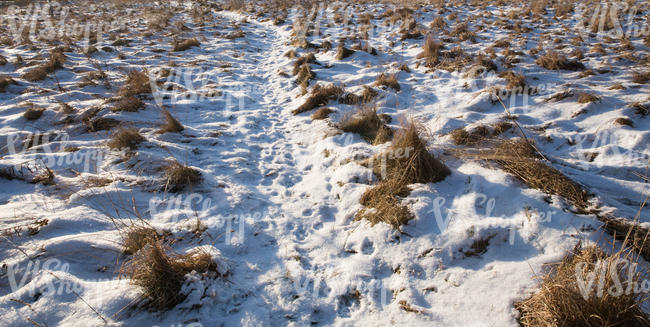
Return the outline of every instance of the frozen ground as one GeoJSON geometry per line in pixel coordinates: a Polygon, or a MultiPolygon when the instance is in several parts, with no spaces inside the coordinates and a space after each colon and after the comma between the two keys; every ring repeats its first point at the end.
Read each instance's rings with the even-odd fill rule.
{"type": "MultiPolygon", "coordinates": [[[[79,48],[65,52],[66,64],[41,82],[29,82],[20,77],[49,55],[51,44],[2,46],[0,54],[9,60],[0,71],[18,81],[0,94],[0,169],[28,162],[48,166],[54,174],[53,185],[0,177],[0,218],[3,234],[0,240],[0,319],[5,326],[185,325],[222,326],[338,325],[343,326],[425,325],[464,326],[516,326],[518,313],[513,304],[534,292],[544,264],[560,260],[578,241],[608,244],[611,239],[594,215],[579,215],[562,199],[530,188],[494,165],[456,156],[450,132],[458,127],[489,125],[505,120],[504,108],[482,91],[507,82],[489,72],[472,79],[462,72],[434,71],[416,64],[425,38],[400,40],[397,26],[385,27],[382,15],[391,5],[348,5],[354,23],[343,27],[335,24],[306,39],[317,45],[328,39],[334,46],[332,50],[295,48],[292,24],[302,15],[290,10],[285,23],[274,24],[274,17],[211,8],[203,13],[203,26],[191,17],[191,5],[175,5],[171,22],[182,22],[185,27],[147,34],[148,18],[139,7],[106,14],[127,22],[117,38],[132,40],[128,45],[114,45],[86,57],[79,48]],[[428,129],[428,148],[453,171],[439,183],[412,185],[412,193],[402,201],[416,216],[400,232],[388,225],[355,220],[361,194],[377,180],[359,161],[382,151],[389,145],[371,145],[355,134],[337,132],[336,123],[355,107],[330,101],[333,114],[326,120],[311,120],[311,112],[293,116],[291,112],[307,99],[290,74],[294,60],[284,54],[297,49],[298,56],[313,51],[317,62],[310,65],[317,76],[309,85],[333,83],[357,94],[383,72],[398,73],[399,91],[375,85],[378,111],[391,117],[390,127],[397,129],[403,117],[412,117],[428,129]],[[122,234],[115,226],[138,217],[171,234],[175,251],[186,252],[198,247],[209,248],[229,273],[221,279],[187,278],[185,302],[162,314],[134,306],[142,292],[118,271],[129,256],[122,253],[122,234]],[[190,95],[186,100],[143,96],[146,107],[136,112],[113,112],[111,101],[130,70],[170,68],[183,78],[169,81],[186,91],[163,90],[158,94],[190,95]],[[92,113],[96,117],[111,117],[138,129],[146,139],[130,156],[105,147],[114,129],[89,133],[82,120],[92,113]],[[179,193],[163,193],[161,167],[171,158],[201,171],[203,183],[179,193]],[[342,60],[335,58],[340,36],[353,36],[363,12],[375,14],[368,42],[378,51],[376,56],[361,50],[342,60]],[[156,133],[162,121],[158,99],[186,128],[181,133],[156,133]],[[109,84],[79,86],[84,75],[101,67],[109,84]],[[171,52],[172,38],[197,38],[202,45],[180,52],[171,52]],[[48,133],[50,142],[24,149],[24,141],[31,133],[48,133]],[[26,120],[23,114],[28,103],[47,109],[38,120],[26,120]],[[489,240],[486,252],[466,255],[478,240],[489,240]],[[63,113],[60,101],[74,107],[74,113],[63,113]],[[200,233],[194,229],[197,219],[208,229],[200,233]],[[227,38],[241,29],[243,37],[227,38]],[[19,54],[27,64],[14,63],[19,54]],[[405,63],[411,72],[397,69],[405,63]]],[[[471,18],[469,26],[477,32],[477,42],[457,41],[468,54],[483,51],[499,39],[508,39],[513,49],[525,52],[513,69],[525,75],[528,84],[547,87],[545,94],[503,99],[525,132],[558,169],[596,195],[592,202],[605,212],[632,219],[649,193],[647,178],[650,121],[629,105],[649,105],[649,84],[632,83],[632,73],[649,68],[648,47],[641,36],[632,38],[631,59],[620,58],[619,43],[590,37],[576,47],[569,41],[580,34],[575,17],[541,23],[527,16],[519,21],[532,29],[513,40],[500,24],[515,7],[463,7],[442,12],[430,6],[413,14],[424,28],[439,14],[450,26],[471,18]],[[564,44],[563,54],[580,47],[584,53],[582,63],[596,73],[582,78],[579,72],[542,69],[528,53],[540,42],[546,42],[542,49],[564,44]],[[576,102],[581,91],[596,94],[601,100],[583,104],[576,102]],[[566,89],[575,94],[558,102],[544,100],[566,89]],[[594,43],[603,43],[606,54],[589,52],[594,43]],[[633,127],[614,123],[621,116],[633,120],[633,127]],[[610,88],[620,82],[622,89],[610,88]]],[[[648,224],[648,208],[641,209],[640,221],[648,224]]],[[[500,137],[519,137],[515,127],[500,137]]],[[[507,70],[498,54],[499,71],[507,70]]],[[[346,40],[347,48],[358,42],[346,40]]]]}

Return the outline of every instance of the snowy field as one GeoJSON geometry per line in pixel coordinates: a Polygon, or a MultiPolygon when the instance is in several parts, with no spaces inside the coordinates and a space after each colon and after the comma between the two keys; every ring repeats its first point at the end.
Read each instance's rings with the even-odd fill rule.
{"type": "Polygon", "coordinates": [[[327,2],[299,3],[231,1],[117,1],[2,4],[0,22],[0,326],[524,326],[519,304],[537,292],[550,267],[583,246],[597,245],[608,253],[629,249],[640,275],[634,294],[646,314],[650,282],[644,279],[650,248],[645,242],[650,221],[648,208],[650,149],[650,9],[646,2],[544,1],[327,2]],[[434,171],[410,180],[398,179],[424,158],[437,162],[434,171]],[[410,125],[418,132],[422,147],[400,147],[410,125]],[[518,146],[530,147],[531,153],[523,155],[518,146]]]}

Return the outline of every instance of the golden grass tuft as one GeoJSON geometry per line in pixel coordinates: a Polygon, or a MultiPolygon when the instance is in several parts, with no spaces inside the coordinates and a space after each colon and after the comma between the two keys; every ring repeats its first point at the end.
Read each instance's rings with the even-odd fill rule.
{"type": "Polygon", "coordinates": [[[554,265],[550,272],[541,278],[540,290],[527,299],[515,304],[520,313],[519,323],[523,326],[643,326],[650,326],[650,322],[641,308],[645,294],[626,291],[631,284],[639,281],[640,273],[633,270],[629,271],[630,267],[623,264],[621,260],[629,261],[631,256],[618,252],[609,256],[596,246],[590,246],[583,249],[576,248],[573,254],[565,256],[561,262],[554,265]],[[604,286],[602,294],[598,293],[599,284],[604,286]],[[593,284],[589,285],[590,278],[593,278],[593,284]]]}
{"type": "Polygon", "coordinates": [[[202,180],[201,174],[198,170],[181,164],[174,160],[173,162],[164,167],[164,171],[166,180],[165,190],[172,193],[179,192],[189,187],[199,184],[202,180]]]}
{"type": "Polygon", "coordinates": [[[469,132],[463,128],[458,128],[452,131],[450,134],[454,143],[457,145],[472,145],[477,143],[487,138],[490,133],[487,127],[481,125],[475,128],[469,132]]]}
{"type": "Polygon", "coordinates": [[[544,68],[551,70],[564,70],[575,71],[584,70],[585,66],[580,62],[576,60],[569,60],[564,56],[558,53],[552,51],[548,51],[542,56],[538,57],[535,62],[538,65],[544,68]]]}
{"type": "Polygon", "coordinates": [[[30,120],[36,120],[40,118],[43,114],[45,111],[45,109],[40,107],[34,106],[32,105],[25,111],[23,115],[25,119],[30,120]]]}
{"type": "Polygon", "coordinates": [[[337,48],[336,59],[338,60],[342,60],[349,57],[355,53],[355,51],[347,48],[342,45],[344,44],[339,44],[337,48]]]}
{"type": "Polygon", "coordinates": [[[345,132],[350,132],[359,134],[366,142],[374,143],[381,128],[384,124],[376,111],[376,107],[369,105],[361,105],[356,112],[346,114],[338,124],[338,128],[345,132]]]}
{"type": "Polygon", "coordinates": [[[47,62],[29,71],[22,75],[22,78],[28,81],[33,82],[40,81],[44,79],[51,73],[58,69],[62,68],[66,60],[65,56],[60,48],[57,48],[52,51],[49,58],[47,62]]]}
{"type": "Polygon", "coordinates": [[[140,225],[133,224],[133,225],[126,227],[122,239],[122,251],[124,254],[131,255],[136,253],[143,248],[148,244],[154,243],[162,239],[162,236],[153,228],[148,226],[140,225]]]}
{"type": "Polygon", "coordinates": [[[200,42],[195,38],[190,38],[192,39],[188,39],[176,42],[173,43],[173,51],[176,52],[184,51],[189,49],[192,47],[198,47],[200,46],[200,42]]]}
{"type": "Polygon", "coordinates": [[[125,96],[120,98],[111,110],[114,112],[119,112],[124,111],[131,112],[135,112],[144,107],[145,106],[144,102],[137,97],[133,96],[125,96]]]}
{"type": "Polygon", "coordinates": [[[312,120],[322,120],[328,118],[330,114],[334,112],[335,111],[330,108],[324,107],[319,109],[311,115],[312,120]]]}
{"type": "Polygon", "coordinates": [[[180,293],[185,280],[185,275],[194,271],[203,274],[211,272],[218,276],[216,264],[208,252],[197,251],[186,254],[176,254],[166,247],[159,241],[146,245],[146,246],[135,254],[131,260],[122,268],[121,272],[130,278],[133,284],[141,287],[144,292],[144,297],[148,299],[148,304],[155,309],[163,311],[168,310],[182,302],[186,297],[180,293]]]}
{"type": "Polygon", "coordinates": [[[0,92],[5,92],[7,86],[14,84],[17,84],[15,80],[12,78],[8,76],[4,75],[0,75],[0,92]]]}
{"type": "Polygon", "coordinates": [[[108,141],[107,146],[111,149],[129,149],[134,150],[138,144],[147,140],[141,135],[137,129],[133,128],[120,128],[113,134],[111,140],[108,141]]]}
{"type": "Polygon", "coordinates": [[[304,112],[308,111],[320,106],[325,106],[330,100],[334,100],[339,98],[343,92],[342,88],[338,86],[334,85],[330,85],[324,86],[317,84],[312,89],[311,94],[302,105],[292,111],[292,115],[297,115],[304,112]]]}
{"type": "Polygon", "coordinates": [[[119,90],[118,94],[125,96],[133,96],[141,94],[152,93],[150,81],[146,71],[130,71],[127,76],[124,86],[119,90]]]}
{"type": "Polygon", "coordinates": [[[650,71],[646,71],[648,72],[634,72],[632,75],[632,81],[635,83],[640,84],[644,84],[650,81],[650,71]]]}
{"type": "Polygon", "coordinates": [[[158,131],[158,133],[179,133],[184,130],[183,126],[177,119],[173,117],[169,111],[165,109],[162,110],[162,111],[165,122],[158,131]]]}
{"type": "Polygon", "coordinates": [[[389,87],[395,90],[396,91],[400,91],[400,86],[397,80],[397,73],[390,75],[389,75],[385,73],[380,73],[382,74],[378,75],[376,80],[375,85],[380,86],[384,86],[389,87]]]}
{"type": "Polygon", "coordinates": [[[587,103],[597,102],[601,100],[601,98],[593,94],[589,93],[581,93],[578,98],[578,103],[584,104],[587,103]]]}

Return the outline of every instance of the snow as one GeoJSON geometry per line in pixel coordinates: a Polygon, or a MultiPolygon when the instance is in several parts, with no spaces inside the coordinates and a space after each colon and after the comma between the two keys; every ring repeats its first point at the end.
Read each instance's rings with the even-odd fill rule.
{"type": "MultiPolygon", "coordinates": [[[[6,326],[33,326],[29,320],[52,326],[107,325],[114,326],[288,326],[321,325],[349,326],[420,325],[469,326],[517,326],[518,313],[513,304],[534,292],[545,264],[559,260],[579,242],[611,242],[594,215],[575,215],[562,199],[529,188],[505,172],[487,164],[454,156],[450,150],[456,148],[448,135],[454,128],[499,122],[506,116],[500,104],[492,104],[483,89],[506,81],[489,73],[475,81],[458,72],[426,72],[426,67],[414,67],[423,39],[401,41],[386,27],[371,35],[371,44],[378,49],[377,57],[360,50],[344,61],[335,60],[335,50],[316,52],[315,83],[335,83],[357,93],[383,72],[397,72],[397,64],[406,63],[413,72],[399,72],[400,92],[373,87],[381,93],[377,111],[391,115],[394,130],[402,117],[412,117],[429,129],[428,148],[452,170],[452,174],[439,183],[413,185],[411,194],[403,202],[416,216],[400,233],[387,225],[355,220],[361,195],[377,178],[357,161],[382,152],[388,145],[372,146],[353,133],[337,134],[333,123],[355,108],[332,101],[327,106],[337,109],[328,120],[311,120],[309,112],[294,116],[290,112],[306,100],[292,78],[280,76],[279,71],[290,72],[293,61],[283,55],[291,49],[291,26],[300,14],[292,11],[283,25],[237,12],[212,10],[206,27],[200,31],[185,11],[174,18],[192,29],[183,36],[199,38],[202,46],[168,54],[172,38],[166,32],[143,38],[146,22],[128,15],[129,29],[122,34],[133,41],[115,52],[100,51],[91,57],[106,70],[112,89],[100,85],[78,88],[82,72],[97,70],[82,53],[67,53],[66,67],[42,82],[30,83],[19,78],[32,67],[0,66],[0,72],[20,81],[0,94],[0,141],[9,146],[15,135],[49,131],[58,133],[49,144],[20,151],[0,150],[0,169],[39,159],[55,173],[55,185],[28,184],[32,179],[0,179],[0,219],[2,223],[0,285],[0,317],[6,326]],[[183,288],[187,300],[162,314],[132,307],[141,294],[118,270],[129,257],[121,253],[121,234],[115,226],[139,217],[178,238],[172,247],[181,254],[198,248],[210,252],[225,277],[207,279],[190,273],[183,288]],[[220,90],[222,96],[190,98],[174,102],[151,96],[139,112],[111,112],[104,100],[114,95],[130,69],[169,67],[172,60],[180,73],[189,72],[177,83],[191,91],[220,90]],[[128,159],[104,146],[112,131],[87,132],[82,123],[55,124],[66,116],[56,109],[61,100],[83,113],[99,107],[98,116],[115,118],[138,129],[147,139],[128,159]],[[162,194],[163,177],[159,169],[171,158],[201,171],[203,183],[178,194],[162,194]],[[182,133],[156,133],[162,121],[157,99],[186,127],[182,133]],[[37,121],[25,121],[22,105],[28,101],[48,109],[37,121]],[[465,256],[475,240],[490,239],[487,252],[477,256],[465,256]],[[15,226],[30,226],[42,218],[48,221],[36,234],[10,232],[15,226]],[[90,176],[109,178],[113,182],[102,188],[83,182],[90,176]],[[194,237],[191,230],[197,218],[208,228],[202,236],[194,237]],[[245,34],[245,38],[224,39],[236,23],[245,34]],[[69,146],[80,147],[76,153],[62,151],[69,146]],[[417,312],[406,312],[404,303],[417,312]]],[[[648,103],[648,84],[631,84],[631,74],[643,65],[587,52],[585,63],[590,69],[607,68],[613,72],[577,79],[577,72],[544,70],[526,54],[515,69],[525,74],[530,84],[550,86],[552,91],[506,103],[523,128],[558,169],[597,196],[600,207],[632,219],[649,193],[648,185],[636,174],[647,174],[649,123],[626,106],[632,102],[648,103]],[[544,102],[548,96],[565,89],[598,93],[603,101],[578,105],[576,96],[557,102],[544,102]],[[612,122],[623,115],[634,119],[634,128],[612,122]],[[614,83],[623,83],[625,90],[609,90],[614,83]],[[590,162],[587,151],[600,153],[590,162]],[[583,107],[587,113],[572,116],[583,107]]],[[[478,43],[463,42],[466,51],[482,49],[508,33],[491,28],[478,34],[478,43]]],[[[0,54],[12,60],[18,53],[26,59],[47,51],[22,46],[0,48],[0,54]]],[[[336,26],[308,39],[315,45],[328,38],[335,46],[344,28],[336,26]]],[[[547,30],[567,32],[564,41],[577,34],[574,20],[554,21],[547,30]]],[[[383,13],[386,4],[350,5],[357,13],[367,10],[383,13]]],[[[418,22],[427,27],[436,11],[419,11],[418,22]]],[[[463,8],[459,20],[483,12],[478,8],[463,8]]],[[[636,49],[647,56],[647,47],[639,37],[632,40],[636,49]]],[[[486,21],[494,21],[501,11],[490,5],[486,21]]],[[[533,31],[526,48],[533,49],[539,31],[533,31]]],[[[650,223],[646,207],[640,213],[641,222],[650,223]]],[[[504,137],[519,136],[513,128],[504,137]]]]}

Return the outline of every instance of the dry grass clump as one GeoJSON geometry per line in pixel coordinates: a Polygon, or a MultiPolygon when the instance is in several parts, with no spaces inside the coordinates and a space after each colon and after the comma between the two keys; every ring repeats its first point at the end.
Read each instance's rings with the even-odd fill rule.
{"type": "Polygon", "coordinates": [[[154,228],[148,226],[136,225],[127,226],[122,241],[123,254],[131,255],[136,253],[143,248],[148,244],[154,243],[163,238],[154,228]]]}
{"type": "Polygon", "coordinates": [[[616,118],[614,122],[619,125],[625,126],[634,127],[634,123],[631,119],[624,117],[618,117],[620,118],[616,118]]]}
{"type": "Polygon", "coordinates": [[[292,75],[297,75],[300,71],[302,66],[307,63],[314,63],[316,60],[315,54],[311,52],[307,54],[299,57],[294,61],[292,75]]]}
{"type": "Polygon", "coordinates": [[[134,150],[137,146],[141,142],[145,141],[145,138],[141,135],[137,129],[133,128],[120,128],[113,134],[112,139],[108,141],[107,146],[111,149],[129,149],[134,150]]]}
{"type": "Polygon", "coordinates": [[[397,80],[397,73],[390,75],[389,75],[385,73],[380,73],[382,74],[378,75],[376,80],[375,85],[380,86],[384,86],[389,87],[395,90],[396,91],[400,91],[400,86],[397,80]]]}
{"type": "Polygon", "coordinates": [[[36,120],[40,118],[45,111],[45,109],[43,108],[32,105],[25,111],[23,115],[25,119],[30,120],[36,120]]]}
{"type": "Polygon", "coordinates": [[[524,75],[522,74],[511,71],[506,71],[498,74],[499,77],[504,78],[507,82],[508,83],[506,87],[511,90],[515,89],[518,90],[522,90],[522,93],[526,85],[526,79],[524,75]]]}
{"type": "Polygon", "coordinates": [[[643,117],[648,116],[646,115],[650,114],[650,108],[647,107],[647,106],[637,102],[630,104],[630,107],[634,109],[635,113],[643,117]]]}
{"type": "Polygon", "coordinates": [[[449,35],[453,37],[457,37],[462,41],[466,41],[468,40],[472,42],[476,42],[476,37],[477,37],[476,33],[469,30],[469,27],[467,23],[460,23],[462,24],[457,24],[453,29],[453,30],[449,32],[449,35]]]}
{"type": "Polygon", "coordinates": [[[94,132],[104,130],[109,130],[119,125],[120,121],[112,118],[102,117],[98,117],[91,120],[86,121],[87,128],[89,132],[94,132]]]}
{"type": "Polygon", "coordinates": [[[387,223],[398,229],[412,219],[413,215],[405,206],[401,205],[400,197],[407,196],[409,192],[408,184],[438,182],[450,174],[449,169],[432,155],[427,149],[419,135],[420,129],[412,120],[403,126],[396,134],[392,144],[388,151],[371,159],[373,165],[372,169],[382,179],[380,183],[364,192],[359,202],[366,207],[356,214],[355,219],[366,219],[374,225],[379,222],[387,223]]]}
{"type": "Polygon", "coordinates": [[[338,60],[342,60],[350,56],[356,52],[343,46],[343,44],[339,44],[337,48],[336,59],[338,60]]]}
{"type": "Polygon", "coordinates": [[[359,134],[362,138],[371,143],[385,141],[386,135],[381,135],[381,138],[378,138],[379,133],[384,123],[378,115],[374,106],[366,105],[361,105],[355,113],[345,115],[338,125],[338,128],[345,132],[350,132],[359,134]]]}
{"type": "Polygon", "coordinates": [[[330,114],[334,112],[335,111],[330,108],[325,107],[319,109],[311,115],[312,120],[322,120],[328,118],[330,114]]]}
{"type": "Polygon", "coordinates": [[[8,62],[8,61],[5,57],[0,54],[0,66],[3,66],[7,64],[8,62]]]}
{"type": "Polygon", "coordinates": [[[548,194],[553,194],[561,196],[566,199],[579,209],[585,209],[588,205],[588,194],[576,183],[556,169],[543,162],[540,158],[540,155],[532,144],[522,138],[516,141],[506,140],[499,140],[488,150],[479,151],[478,158],[486,160],[492,160],[501,166],[505,171],[514,175],[531,188],[538,189],[548,194]]]}
{"type": "Polygon", "coordinates": [[[300,85],[303,89],[304,93],[305,92],[310,80],[315,79],[316,75],[312,70],[310,65],[307,63],[303,63],[298,70],[296,79],[296,83],[300,85]]]}
{"type": "Polygon", "coordinates": [[[634,83],[643,84],[648,83],[646,82],[650,81],[650,71],[646,71],[648,72],[634,72],[632,76],[632,80],[634,83]]]}
{"type": "Polygon", "coordinates": [[[472,145],[484,140],[489,136],[490,132],[488,128],[481,125],[473,129],[469,132],[463,128],[458,128],[452,131],[450,135],[451,135],[453,142],[457,145],[472,145]]]}
{"type": "Polygon", "coordinates": [[[158,133],[166,133],[170,132],[174,133],[178,133],[184,130],[184,128],[182,124],[175,118],[171,115],[168,110],[164,109],[162,111],[165,121],[165,122],[161,128],[159,129],[158,133]]]}
{"type": "Polygon", "coordinates": [[[192,47],[198,47],[200,46],[200,42],[195,38],[190,38],[192,39],[187,39],[182,41],[176,42],[173,43],[173,51],[176,52],[184,51],[192,47]]]}
{"type": "Polygon", "coordinates": [[[152,91],[150,81],[146,71],[130,71],[127,76],[124,86],[119,90],[118,94],[125,96],[133,96],[141,94],[151,93],[152,91]]]}
{"type": "Polygon", "coordinates": [[[159,241],[146,246],[138,252],[134,256],[123,268],[121,272],[129,277],[134,284],[143,288],[144,295],[149,301],[149,305],[158,310],[169,310],[184,300],[185,296],[181,294],[181,288],[185,281],[185,275],[194,271],[202,274],[211,272],[217,276],[217,266],[208,252],[194,252],[186,254],[179,254],[173,253],[159,241]]]}
{"type": "Polygon", "coordinates": [[[317,107],[326,105],[330,100],[334,100],[340,97],[343,92],[342,88],[338,86],[334,85],[322,86],[320,84],[316,84],[312,89],[311,95],[307,99],[301,106],[293,110],[291,114],[295,115],[311,110],[317,107]]]}
{"type": "Polygon", "coordinates": [[[539,57],[535,62],[538,65],[544,68],[551,70],[566,70],[573,71],[584,70],[585,66],[580,62],[576,60],[569,60],[564,56],[558,53],[552,51],[548,51],[545,55],[539,57]]]}
{"type": "Polygon", "coordinates": [[[502,122],[499,122],[494,125],[493,135],[496,136],[501,134],[513,127],[513,124],[509,122],[504,121],[500,121],[502,122]]]}
{"type": "Polygon", "coordinates": [[[60,48],[56,48],[58,49],[53,50],[47,62],[29,71],[22,75],[22,78],[28,81],[34,82],[39,81],[44,79],[51,73],[58,69],[62,68],[66,60],[65,56],[60,48]]]}
{"type": "Polygon", "coordinates": [[[372,102],[374,98],[378,95],[377,91],[367,85],[363,85],[363,90],[361,96],[353,93],[347,93],[340,97],[339,100],[340,103],[345,104],[353,105],[366,104],[372,102]]]}
{"type": "Polygon", "coordinates": [[[435,59],[437,61],[438,56],[440,52],[444,49],[444,45],[440,42],[438,42],[432,37],[428,37],[425,41],[423,47],[423,51],[419,54],[417,56],[418,59],[425,58],[423,59],[431,60],[435,59]]]}
{"type": "Polygon", "coordinates": [[[550,272],[541,278],[540,290],[524,301],[514,304],[521,314],[518,322],[523,326],[649,326],[650,322],[640,306],[644,299],[645,293],[627,292],[631,286],[639,282],[640,273],[623,264],[624,260],[629,263],[629,256],[619,252],[609,256],[596,246],[590,246],[583,249],[576,248],[573,254],[565,256],[561,262],[553,267],[550,272]]]}
{"type": "Polygon", "coordinates": [[[15,80],[12,78],[8,76],[4,75],[0,75],[0,92],[5,92],[7,86],[14,84],[17,84],[15,80]]]}
{"type": "Polygon", "coordinates": [[[202,177],[200,172],[193,168],[186,166],[175,161],[164,167],[164,171],[166,180],[165,190],[173,193],[181,191],[188,187],[194,186],[202,181],[202,177]]]}
{"type": "Polygon", "coordinates": [[[135,112],[144,107],[145,103],[137,97],[133,96],[124,96],[110,109],[114,112],[126,111],[129,112],[135,112]]]}
{"type": "Polygon", "coordinates": [[[598,96],[590,93],[581,93],[578,98],[578,103],[584,104],[585,103],[597,102],[601,100],[602,99],[598,96]]]}
{"type": "Polygon", "coordinates": [[[432,21],[430,25],[430,28],[433,29],[442,30],[447,27],[447,26],[446,22],[444,18],[440,16],[436,16],[432,21]]]}

